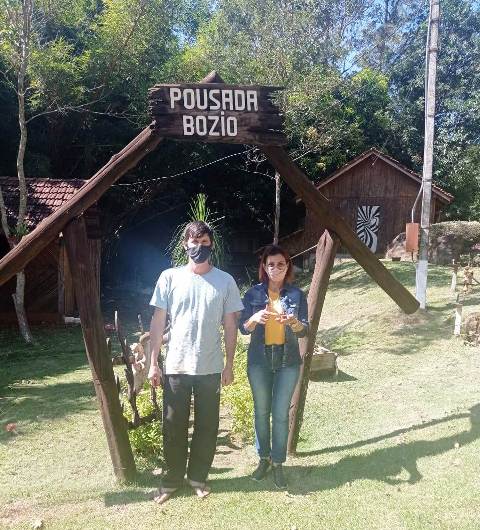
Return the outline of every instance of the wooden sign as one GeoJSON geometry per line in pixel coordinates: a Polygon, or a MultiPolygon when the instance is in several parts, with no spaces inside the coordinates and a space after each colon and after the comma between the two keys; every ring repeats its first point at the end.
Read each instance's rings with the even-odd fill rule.
{"type": "Polygon", "coordinates": [[[155,123],[155,129],[162,136],[183,140],[211,142],[270,145],[282,145],[288,142],[283,132],[283,119],[276,104],[272,100],[272,95],[281,88],[253,85],[228,85],[221,83],[204,83],[202,84],[169,84],[155,85],[149,92],[149,106],[151,115],[155,123]]]}

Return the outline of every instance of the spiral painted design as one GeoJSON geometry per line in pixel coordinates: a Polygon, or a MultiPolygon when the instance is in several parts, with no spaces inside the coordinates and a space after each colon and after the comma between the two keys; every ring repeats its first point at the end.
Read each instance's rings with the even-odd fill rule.
{"type": "Polygon", "coordinates": [[[356,227],[357,235],[370,249],[372,252],[376,252],[378,239],[377,236],[379,227],[380,215],[380,206],[358,206],[357,215],[357,223],[356,227]]]}

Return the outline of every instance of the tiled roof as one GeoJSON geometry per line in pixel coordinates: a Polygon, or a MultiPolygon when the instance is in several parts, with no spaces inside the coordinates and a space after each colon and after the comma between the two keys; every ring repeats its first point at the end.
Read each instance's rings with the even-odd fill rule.
{"type": "MultiPolygon", "coordinates": [[[[27,208],[26,223],[29,229],[33,228],[61,206],[67,201],[84,185],[86,181],[81,179],[63,180],[59,180],[44,178],[27,178],[27,208]]],[[[17,177],[0,177],[0,186],[2,190],[10,223],[13,224],[18,212],[19,189],[17,177]]]]}

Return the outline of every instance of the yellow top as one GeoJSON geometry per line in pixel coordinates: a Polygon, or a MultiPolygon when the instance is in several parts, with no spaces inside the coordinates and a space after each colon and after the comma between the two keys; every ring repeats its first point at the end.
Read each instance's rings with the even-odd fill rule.
{"type": "MultiPolygon", "coordinates": [[[[274,316],[270,316],[265,325],[265,345],[271,345],[275,344],[278,345],[285,343],[285,325],[276,321],[274,316]]],[[[280,295],[270,290],[268,290],[269,299],[268,310],[282,315],[283,312],[280,300],[280,295]]]]}

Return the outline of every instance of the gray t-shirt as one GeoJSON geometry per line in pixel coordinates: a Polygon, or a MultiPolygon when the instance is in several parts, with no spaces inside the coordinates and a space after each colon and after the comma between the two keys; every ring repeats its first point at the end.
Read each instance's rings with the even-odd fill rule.
{"type": "Polygon", "coordinates": [[[225,314],[243,310],[243,306],[237,285],[231,275],[214,267],[206,274],[196,274],[186,266],[168,269],[162,272],[157,282],[150,305],[166,310],[170,317],[171,324],[169,341],[166,350],[165,374],[176,374],[204,375],[222,372],[224,365],[224,357],[221,346],[220,327],[225,314]]]}

